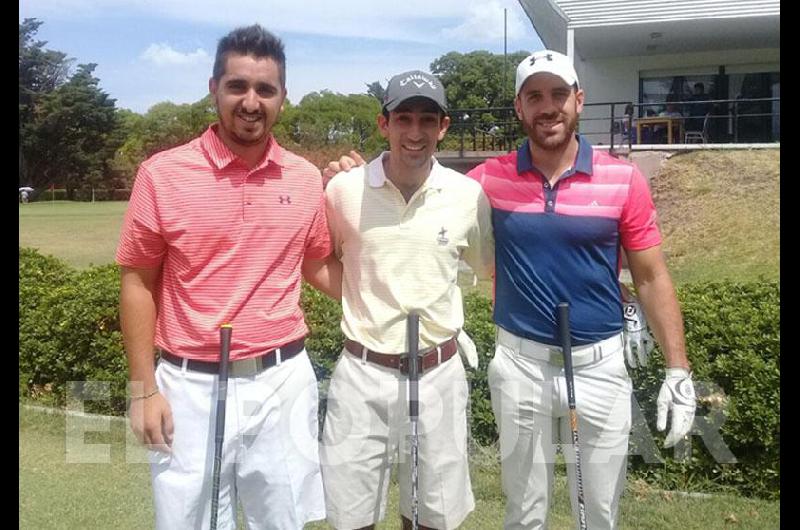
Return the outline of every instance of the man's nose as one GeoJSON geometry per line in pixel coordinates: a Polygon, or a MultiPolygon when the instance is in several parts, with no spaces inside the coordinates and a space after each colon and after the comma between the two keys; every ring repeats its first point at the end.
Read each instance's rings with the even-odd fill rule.
{"type": "Polygon", "coordinates": [[[246,92],[244,97],[242,104],[243,109],[248,112],[253,112],[257,111],[259,107],[258,98],[255,90],[251,89],[246,92]]]}

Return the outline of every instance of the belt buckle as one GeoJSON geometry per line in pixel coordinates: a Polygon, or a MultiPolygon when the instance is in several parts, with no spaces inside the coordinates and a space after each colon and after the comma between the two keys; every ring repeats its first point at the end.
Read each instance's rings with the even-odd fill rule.
{"type": "Polygon", "coordinates": [[[250,358],[246,359],[233,361],[230,366],[229,375],[236,377],[243,377],[255,375],[257,374],[259,369],[258,358],[250,358]]]}
{"type": "MultiPolygon", "coordinates": [[[[408,375],[410,366],[409,361],[409,357],[408,353],[400,356],[399,363],[399,368],[402,375],[408,375]]],[[[422,361],[423,353],[419,351],[418,360],[418,375],[422,375],[423,371],[423,367],[424,363],[422,361]]]]}
{"type": "Polygon", "coordinates": [[[561,348],[547,348],[549,355],[549,363],[555,365],[560,366],[564,366],[564,358],[563,353],[561,348]]]}

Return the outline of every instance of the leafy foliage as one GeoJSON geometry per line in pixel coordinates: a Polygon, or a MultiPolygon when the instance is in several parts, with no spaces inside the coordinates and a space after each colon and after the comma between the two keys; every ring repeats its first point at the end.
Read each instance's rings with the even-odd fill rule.
{"type": "MultiPolygon", "coordinates": [[[[665,452],[656,455],[662,462],[645,461],[633,447],[629,464],[632,474],[668,489],[734,489],[749,495],[776,498],[780,496],[780,375],[779,284],[773,280],[748,283],[727,282],[691,284],[678,289],[685,320],[688,354],[693,367],[699,405],[696,424],[701,430],[716,429],[738,463],[718,462],[709,436],[693,436],[689,454],[665,452]]],[[[108,381],[111,396],[86,404],[87,411],[124,413],[127,374],[118,319],[119,280],[116,267],[112,265],[77,272],[53,257],[44,257],[35,250],[20,248],[19,314],[20,396],[48,397],[55,403],[64,404],[68,381],[108,381]]],[[[472,437],[484,446],[496,441],[497,435],[485,369],[494,354],[494,330],[489,299],[473,291],[465,296],[466,331],[476,343],[480,368],[468,371],[471,389],[470,421],[472,437]]],[[[321,396],[342,350],[341,307],[320,293],[305,285],[301,301],[310,331],[306,344],[322,387],[321,396]]],[[[664,435],[655,431],[655,400],[663,378],[663,361],[656,350],[648,367],[631,371],[637,401],[647,421],[649,434],[660,447],[664,435]]]]}

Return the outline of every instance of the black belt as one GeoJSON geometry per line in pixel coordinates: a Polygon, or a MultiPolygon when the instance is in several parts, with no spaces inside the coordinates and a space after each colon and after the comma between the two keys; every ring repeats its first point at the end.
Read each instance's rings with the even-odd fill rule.
{"type": "MultiPolygon", "coordinates": [[[[274,366],[277,364],[277,350],[280,350],[281,362],[288,360],[304,350],[304,337],[255,357],[238,360],[229,361],[229,374],[234,377],[248,375],[254,375],[274,366]],[[248,365],[246,369],[243,368],[248,365]]],[[[186,366],[188,370],[211,374],[219,374],[219,362],[189,359],[186,366]]],[[[171,353],[165,350],[159,350],[160,358],[179,367],[183,367],[184,358],[171,353]]]]}

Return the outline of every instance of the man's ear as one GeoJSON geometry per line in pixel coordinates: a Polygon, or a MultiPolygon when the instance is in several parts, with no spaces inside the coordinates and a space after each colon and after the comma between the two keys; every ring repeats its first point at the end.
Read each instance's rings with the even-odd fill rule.
{"type": "Polygon", "coordinates": [[[388,130],[389,120],[383,113],[379,113],[377,117],[377,124],[379,131],[383,137],[388,139],[388,130]]]}
{"type": "Polygon", "coordinates": [[[438,135],[438,141],[442,141],[446,134],[451,122],[450,116],[443,116],[440,122],[440,127],[438,135]]]}

